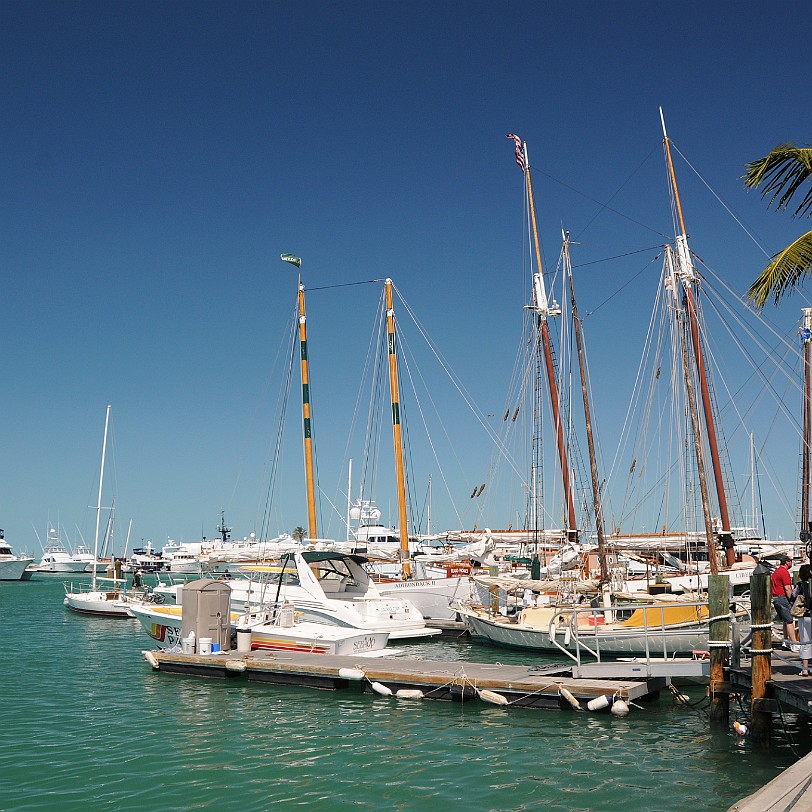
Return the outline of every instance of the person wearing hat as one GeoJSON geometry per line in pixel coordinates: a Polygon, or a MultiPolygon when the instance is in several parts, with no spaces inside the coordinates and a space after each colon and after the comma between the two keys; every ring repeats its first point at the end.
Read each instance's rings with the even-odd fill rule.
{"type": "Polygon", "coordinates": [[[793,587],[790,571],[792,564],[792,559],[786,555],[780,555],[779,560],[779,565],[771,575],[771,590],[773,607],[783,623],[784,629],[784,645],[794,649],[797,647],[797,637],[794,620],[791,614],[791,608],[790,599],[792,595],[793,587]]]}

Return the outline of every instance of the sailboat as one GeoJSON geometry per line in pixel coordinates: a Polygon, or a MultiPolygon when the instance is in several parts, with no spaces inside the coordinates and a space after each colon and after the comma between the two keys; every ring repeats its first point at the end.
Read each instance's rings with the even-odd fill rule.
{"type": "MultiPolygon", "coordinates": [[[[649,619],[648,610],[643,606],[631,613],[611,600],[607,548],[603,536],[599,489],[590,435],[590,454],[596,515],[602,601],[598,600],[597,584],[590,584],[578,575],[545,585],[543,581],[519,584],[521,599],[498,599],[498,583],[485,584],[493,593],[493,600],[457,607],[472,636],[500,645],[549,651],[565,650],[589,640],[587,648],[607,654],[622,654],[661,651],[667,656],[696,649],[708,636],[707,606],[701,599],[692,605],[665,594],[649,619]]],[[[707,573],[694,572],[687,580],[696,591],[707,586],[708,572],[715,574],[719,569],[715,551],[716,538],[725,546],[727,570],[747,579],[753,565],[736,565],[731,559],[730,525],[720,474],[716,478],[722,520],[714,538],[706,487],[702,482],[707,532],[707,548],[710,552],[707,573]]],[[[690,261],[683,224],[675,252],[666,250],[666,258],[672,273],[672,289],[684,284],[687,316],[691,319],[694,355],[703,394],[707,394],[699,335],[690,287],[694,275],[687,273],[690,261]],[[677,276],[676,267],[684,268],[682,276],[677,276]]],[[[538,264],[540,269],[540,257],[526,145],[513,135],[516,141],[517,162],[524,173],[538,264]]],[[[540,319],[549,313],[540,270],[534,276],[534,303],[540,319]]],[[[709,402],[703,413],[711,427],[707,431],[715,473],[719,470],[709,402]]],[[[650,589],[648,577],[636,581],[641,599],[650,589]]],[[[564,449],[559,445],[559,460],[565,473],[565,494],[569,500],[564,449]]],[[[694,435],[698,444],[701,435],[695,406],[692,411],[694,435]]],[[[569,534],[578,538],[570,501],[568,506],[570,519],[569,534]]],[[[565,267],[570,268],[568,240],[565,234],[563,253],[565,267]]],[[[676,188],[667,137],[665,141],[674,192],[676,188]]],[[[689,392],[695,374],[685,366],[685,377],[689,392]]],[[[585,382],[582,373],[587,429],[590,425],[585,382]]],[[[697,446],[697,469],[703,474],[701,449],[697,446]]],[[[554,396],[554,377],[549,375],[550,391],[554,396]]],[[[574,290],[569,272],[571,290],[574,308],[574,290]]],[[[632,580],[624,580],[623,586],[628,589],[632,580]]],[[[576,333],[580,356],[580,336],[576,333]]],[[[646,594],[645,600],[650,603],[653,598],[646,594]]],[[[504,584],[516,590],[517,584],[504,584]]]]}
{"type": "MultiPolygon", "coordinates": [[[[120,577],[120,568],[113,571],[112,577],[99,577],[94,566],[90,584],[80,584],[66,583],[63,603],[68,608],[81,613],[100,616],[125,618],[130,617],[126,604],[131,600],[143,597],[144,593],[126,592],[126,580],[120,577]],[[110,588],[101,588],[104,583],[108,584],[110,588]]],[[[96,511],[94,550],[94,560],[98,560],[100,524],[105,463],[111,407],[108,403],[106,412],[97,504],[96,511]]]]}

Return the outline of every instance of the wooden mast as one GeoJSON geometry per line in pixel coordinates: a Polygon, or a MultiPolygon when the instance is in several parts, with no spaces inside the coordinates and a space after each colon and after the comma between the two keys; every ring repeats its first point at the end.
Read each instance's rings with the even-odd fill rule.
{"type": "Polygon", "coordinates": [[[404,578],[412,577],[409,559],[409,544],[406,502],[405,475],[400,411],[394,315],[391,278],[386,278],[385,283],[386,312],[390,385],[394,450],[397,484],[397,497],[399,513],[399,523],[401,570],[404,578]]]}
{"type": "Polygon", "coordinates": [[[304,285],[300,281],[298,287],[298,301],[301,368],[303,431],[306,483],[309,539],[318,538],[316,512],[314,473],[310,399],[305,306],[304,285]]]}
{"type": "Polygon", "coordinates": [[[606,584],[609,580],[609,576],[605,544],[603,515],[594,441],[586,375],[581,326],[578,317],[569,247],[569,233],[565,232],[563,245],[565,270],[569,280],[572,316],[574,325],[582,390],[582,395],[592,482],[598,549],[598,555],[600,574],[600,584],[606,584]]]}
{"type": "MultiPolygon", "coordinates": [[[[666,131],[662,109],[660,111],[667,162],[679,223],[680,234],[676,238],[676,248],[678,275],[682,283],[685,307],[688,317],[705,423],[720,514],[721,527],[719,533],[719,539],[725,549],[727,566],[731,566],[735,561],[735,549],[733,543],[727,502],[709,390],[693,289],[693,285],[697,280],[690,257],[684,220],[670,147],[670,142],[666,131]]],[[[709,546],[709,558],[713,558],[715,550],[709,546]]]]}
{"type": "Polygon", "coordinates": [[[543,275],[530,169],[526,143],[514,135],[509,135],[516,144],[517,162],[524,173],[536,258],[536,272],[533,277],[534,295],[534,309],[537,314],[537,322],[544,355],[552,413],[556,431],[556,443],[562,478],[567,511],[567,535],[569,540],[577,541],[578,533],[570,471],[564,437],[563,424],[560,413],[560,403],[547,318],[552,311],[549,305],[544,286],[543,275]]]}
{"type": "MultiPolygon", "coordinates": [[[[718,574],[718,562],[714,547],[713,526],[709,502],[706,473],[701,443],[701,433],[695,393],[688,355],[687,341],[683,324],[680,318],[677,328],[679,335],[682,358],[682,367],[694,446],[705,530],[709,556],[710,572],[714,575],[718,574]]],[[[682,312],[679,307],[677,277],[675,258],[671,246],[666,246],[666,261],[672,292],[676,302],[675,310],[678,314],[682,312]]]]}
{"type": "Polygon", "coordinates": [[[804,370],[803,393],[803,417],[802,462],[801,508],[800,525],[800,537],[802,541],[808,542],[810,538],[810,483],[812,472],[810,468],[810,442],[812,442],[812,308],[802,308],[803,317],[801,334],[803,347],[804,370]]]}

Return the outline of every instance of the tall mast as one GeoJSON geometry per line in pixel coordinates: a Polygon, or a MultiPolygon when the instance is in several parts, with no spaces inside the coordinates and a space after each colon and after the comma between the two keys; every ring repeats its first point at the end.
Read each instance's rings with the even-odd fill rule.
{"type": "Polygon", "coordinates": [[[387,331],[390,382],[394,451],[396,471],[401,563],[402,575],[407,578],[411,575],[409,559],[408,531],[406,501],[405,476],[401,425],[396,348],[395,325],[392,292],[392,279],[387,277],[385,284],[387,331]]]}
{"type": "Polygon", "coordinates": [[[801,509],[800,524],[801,539],[808,541],[810,529],[810,479],[812,475],[810,462],[812,435],[812,308],[802,308],[803,317],[801,333],[804,363],[802,463],[801,509]]]}
{"type": "Polygon", "coordinates": [[[688,350],[684,327],[681,321],[682,312],[678,306],[678,290],[676,276],[675,256],[671,246],[666,246],[666,261],[673,295],[677,303],[676,311],[679,319],[677,330],[679,335],[682,358],[683,372],[693,438],[706,538],[709,556],[710,571],[712,575],[718,575],[718,564],[714,544],[713,526],[709,503],[707,483],[701,440],[698,414],[695,394],[688,356],[688,350]]]}
{"type": "Polygon", "coordinates": [[[304,286],[300,280],[298,288],[299,330],[300,340],[303,432],[306,484],[309,539],[318,538],[317,530],[312,435],[308,361],[304,286]]]}
{"type": "Polygon", "coordinates": [[[98,548],[102,497],[105,462],[109,420],[112,405],[108,404],[106,411],[105,423],[100,471],[98,496],[96,514],[94,545],[94,562],[92,578],[91,591],[95,591],[96,587],[96,564],[98,560],[98,548]]]}
{"type": "Polygon", "coordinates": [[[430,473],[428,481],[428,499],[427,522],[427,535],[431,536],[432,530],[432,478],[430,473]]]}
{"type": "MultiPolygon", "coordinates": [[[[727,565],[731,566],[735,561],[735,549],[733,545],[727,501],[720,459],[716,432],[705,366],[693,288],[697,280],[690,256],[684,219],[670,147],[670,141],[667,134],[661,107],[660,112],[667,163],[678,217],[680,234],[676,238],[677,275],[682,283],[685,307],[687,312],[705,423],[720,514],[721,527],[719,533],[719,539],[725,549],[727,565]]],[[[713,557],[715,551],[709,547],[709,556],[713,557]]]]}
{"type": "Polygon", "coordinates": [[[564,255],[564,265],[569,281],[572,315],[574,325],[582,390],[582,395],[592,482],[598,546],[598,554],[601,584],[609,582],[608,566],[606,555],[602,506],[591,417],[591,411],[589,402],[581,328],[578,316],[569,248],[569,232],[564,235],[563,251],[564,255]]]}
{"type": "Polygon", "coordinates": [[[568,459],[564,438],[563,424],[560,413],[560,403],[551,345],[547,316],[558,313],[550,307],[545,290],[529,162],[526,143],[513,134],[509,134],[516,144],[516,161],[524,173],[526,190],[530,215],[536,260],[536,272],[533,277],[533,286],[534,298],[533,309],[537,315],[537,323],[544,356],[553,420],[556,431],[556,443],[562,478],[567,511],[567,535],[570,540],[577,541],[578,532],[568,459]]]}
{"type": "Polygon", "coordinates": [[[352,459],[349,459],[348,472],[347,503],[346,521],[347,535],[347,539],[350,540],[352,535],[351,524],[352,496],[352,459]]]}

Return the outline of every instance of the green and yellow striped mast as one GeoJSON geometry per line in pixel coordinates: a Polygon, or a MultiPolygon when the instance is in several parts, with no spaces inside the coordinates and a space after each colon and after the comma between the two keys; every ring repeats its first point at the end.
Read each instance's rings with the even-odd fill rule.
{"type": "Polygon", "coordinates": [[[385,285],[387,331],[390,385],[392,412],[393,435],[399,517],[399,528],[402,577],[407,578],[412,577],[409,559],[409,543],[406,501],[405,474],[403,455],[403,447],[400,412],[395,327],[391,278],[386,278],[385,285]]]}
{"type": "MultiPolygon", "coordinates": [[[[299,274],[298,289],[298,317],[300,344],[303,431],[308,520],[308,535],[310,539],[318,538],[316,513],[315,490],[309,382],[304,286],[301,281],[301,274],[299,274]]],[[[281,254],[281,259],[294,265],[300,270],[302,259],[291,254],[281,254]]]]}

